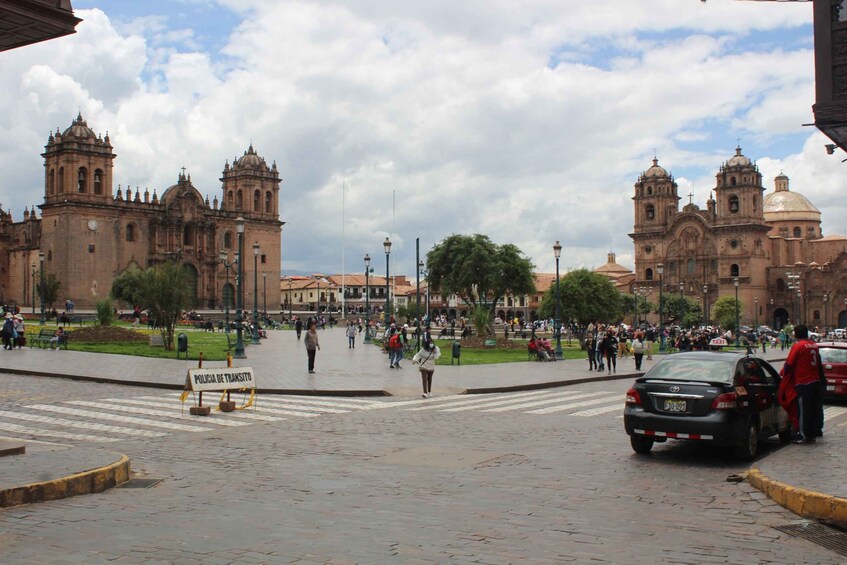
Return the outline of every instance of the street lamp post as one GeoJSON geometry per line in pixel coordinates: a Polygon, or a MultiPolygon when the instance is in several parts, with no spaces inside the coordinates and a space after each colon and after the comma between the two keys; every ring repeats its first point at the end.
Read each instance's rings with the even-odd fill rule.
{"type": "Polygon", "coordinates": [[[421,349],[421,341],[424,325],[424,318],[421,314],[420,280],[425,265],[423,261],[418,261],[416,297],[417,312],[416,345],[417,349],[421,349]]]}
{"type": "Polygon", "coordinates": [[[44,276],[44,264],[45,256],[43,252],[39,252],[39,263],[40,267],[39,284],[40,310],[40,314],[39,325],[43,326],[46,323],[45,318],[45,299],[44,276]]]}
{"type": "Polygon", "coordinates": [[[659,275],[659,318],[660,352],[664,352],[665,344],[665,340],[663,322],[663,274],[664,266],[662,262],[657,265],[657,271],[659,275]]]}
{"type": "Polygon", "coordinates": [[[390,324],[390,296],[389,273],[389,256],[392,243],[387,236],[383,244],[386,257],[386,300],[384,316],[385,318],[385,323],[386,329],[390,324]]]}
{"type": "Polygon", "coordinates": [[[370,310],[369,301],[369,281],[370,263],[371,259],[367,253],[364,258],[365,270],[366,286],[365,299],[366,297],[365,320],[365,335],[363,341],[365,343],[371,343],[369,319],[370,310]]]}
{"type": "Polygon", "coordinates": [[[738,289],[739,285],[739,278],[734,276],[733,282],[735,289],[735,318],[736,336],[735,343],[736,347],[740,347],[740,337],[739,314],[738,289]]]}
{"type": "Polygon", "coordinates": [[[288,281],[289,287],[288,299],[289,311],[289,327],[293,326],[293,300],[292,285],[292,281],[290,276],[288,281]]]}
{"type": "Polygon", "coordinates": [[[32,293],[32,315],[34,316],[36,312],[36,265],[33,263],[31,266],[32,293]]]}
{"type": "Polygon", "coordinates": [[[798,313],[796,318],[798,323],[803,324],[803,318],[804,314],[801,301],[802,297],[801,289],[799,287],[796,292],[797,300],[797,307],[798,313]]]}
{"type": "Polygon", "coordinates": [[[254,263],[254,293],[253,326],[252,345],[261,345],[259,334],[258,313],[258,258],[260,251],[260,246],[257,241],[253,243],[254,263]]]}
{"type": "Polygon", "coordinates": [[[239,216],[236,220],[236,226],[238,237],[238,266],[236,282],[236,342],[235,346],[234,357],[238,359],[246,359],[245,347],[243,340],[243,276],[243,241],[245,225],[245,219],[239,216]]]}
{"type": "Polygon", "coordinates": [[[223,293],[223,298],[225,309],[225,333],[230,333],[229,308],[229,304],[231,300],[231,295],[229,291],[229,273],[232,267],[238,262],[234,260],[232,263],[228,262],[228,253],[224,250],[220,250],[220,259],[225,268],[226,274],[226,282],[223,293]]]}
{"type": "Polygon", "coordinates": [[[828,292],[825,292],[823,296],[824,316],[824,335],[828,334],[827,333],[828,319],[827,313],[828,297],[828,292]]]}
{"type": "Polygon", "coordinates": [[[704,284],[702,287],[703,297],[703,305],[704,325],[709,326],[708,301],[708,285],[704,284]]]}
{"type": "Polygon", "coordinates": [[[563,352],[561,344],[561,331],[560,308],[560,292],[559,269],[559,264],[562,247],[557,239],[553,248],[556,265],[556,287],[555,296],[556,302],[554,327],[556,334],[556,347],[554,352],[557,360],[563,359],[563,352]]]}
{"type": "Polygon", "coordinates": [[[265,316],[267,316],[267,312],[266,291],[267,275],[267,271],[263,270],[262,275],[263,273],[263,312],[265,316]]]}
{"type": "Polygon", "coordinates": [[[758,332],[758,307],[759,301],[758,297],[754,297],[754,331],[758,332]]]}

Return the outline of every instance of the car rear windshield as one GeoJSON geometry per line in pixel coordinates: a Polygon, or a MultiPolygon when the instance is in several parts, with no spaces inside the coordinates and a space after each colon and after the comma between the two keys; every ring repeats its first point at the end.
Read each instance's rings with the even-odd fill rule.
{"type": "Polygon", "coordinates": [[[819,351],[821,358],[824,363],[847,363],[847,349],[820,347],[819,351]]]}
{"type": "Polygon", "coordinates": [[[653,379],[680,380],[710,382],[731,383],[736,363],[736,359],[721,358],[719,354],[715,354],[715,358],[687,358],[672,356],[667,357],[655,366],[646,374],[644,378],[653,379]]]}

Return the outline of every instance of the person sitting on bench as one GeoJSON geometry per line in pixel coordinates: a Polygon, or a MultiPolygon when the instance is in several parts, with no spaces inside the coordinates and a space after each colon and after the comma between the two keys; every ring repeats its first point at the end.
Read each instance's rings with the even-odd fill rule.
{"type": "Polygon", "coordinates": [[[51,349],[58,349],[64,340],[66,335],[62,327],[59,327],[56,332],[54,336],[50,340],[49,345],[51,349]]]}

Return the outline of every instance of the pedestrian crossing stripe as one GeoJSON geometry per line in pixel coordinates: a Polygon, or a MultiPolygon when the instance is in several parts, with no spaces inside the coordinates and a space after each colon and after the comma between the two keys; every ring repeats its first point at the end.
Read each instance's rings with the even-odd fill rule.
{"type": "Polygon", "coordinates": [[[39,423],[60,425],[65,427],[86,429],[118,433],[135,436],[148,437],[160,437],[168,435],[167,433],[136,429],[119,426],[115,426],[80,420],[72,420],[50,416],[40,416],[35,414],[19,412],[4,412],[3,416],[9,418],[39,423]]]}
{"type": "MultiPolygon", "coordinates": [[[[563,397],[550,398],[532,402],[527,402],[492,408],[488,408],[481,410],[484,412],[499,412],[517,410],[527,408],[531,408],[548,404],[560,403],[563,401],[569,402],[575,400],[603,395],[609,395],[608,391],[599,391],[601,392],[587,393],[563,397]]],[[[608,396],[598,401],[601,403],[606,403],[610,401],[608,396]]],[[[572,406],[582,406],[581,402],[572,406]]],[[[596,400],[591,403],[599,403],[596,400]]],[[[614,397],[619,398],[619,394],[614,397]]],[[[565,406],[571,406],[570,404],[565,406]]],[[[533,413],[536,411],[530,411],[533,413]]]]}
{"type": "Polygon", "coordinates": [[[531,397],[536,398],[554,395],[569,394],[575,394],[580,391],[570,391],[566,392],[558,391],[542,390],[540,391],[503,395],[504,394],[479,396],[455,395],[407,401],[393,402],[386,403],[386,407],[407,406],[415,406],[415,408],[406,408],[410,411],[425,410],[435,410],[442,409],[448,401],[451,407],[456,407],[466,405],[476,406],[482,403],[495,402],[500,402],[507,398],[511,400],[517,399],[524,400],[531,397]]]}
{"type": "Polygon", "coordinates": [[[613,405],[595,408],[571,413],[570,416],[583,417],[589,417],[607,413],[610,412],[620,411],[622,418],[624,406],[620,400],[613,405]]]}
{"type": "MultiPolygon", "coordinates": [[[[299,412],[287,410],[281,410],[263,407],[260,414],[256,414],[253,410],[247,411],[230,413],[227,417],[233,416],[238,417],[252,417],[256,419],[268,421],[279,421],[281,418],[268,417],[267,414],[275,415],[289,415],[305,417],[313,417],[321,415],[317,412],[299,412]]],[[[171,402],[159,399],[158,397],[149,396],[147,397],[139,397],[136,399],[132,399],[132,403],[137,404],[162,407],[169,410],[182,412],[183,408],[179,405],[175,405],[171,402]]],[[[124,402],[129,402],[125,398],[124,402]]]]}
{"type": "MultiPolygon", "coordinates": [[[[173,403],[161,400],[152,400],[139,398],[131,399],[122,398],[124,399],[105,399],[104,402],[112,404],[123,409],[123,405],[140,406],[158,409],[160,408],[165,411],[171,411],[175,413],[181,413],[185,409],[180,405],[174,405],[173,403]]],[[[281,419],[270,416],[243,411],[229,413],[228,418],[255,420],[271,422],[279,421],[281,419]]]]}
{"type": "MultiPolygon", "coordinates": [[[[91,410],[84,410],[62,406],[48,405],[33,405],[28,408],[38,410],[59,413],[65,415],[71,415],[94,419],[107,420],[114,422],[130,423],[150,427],[157,427],[181,431],[199,432],[210,431],[215,428],[210,428],[186,424],[178,424],[171,422],[147,419],[106,412],[99,412],[91,410]]],[[[72,404],[81,404],[87,401],[76,401],[72,404]]]]}
{"type": "Polygon", "coordinates": [[[33,435],[78,441],[88,441],[104,443],[121,441],[121,439],[92,435],[71,433],[55,430],[37,430],[29,426],[23,426],[16,424],[5,422],[0,422],[0,430],[22,434],[33,435]]]}

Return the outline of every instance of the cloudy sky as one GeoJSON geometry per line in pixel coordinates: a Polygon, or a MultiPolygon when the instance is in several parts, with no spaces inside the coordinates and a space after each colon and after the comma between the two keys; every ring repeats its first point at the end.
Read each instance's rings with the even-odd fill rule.
{"type": "Polygon", "coordinates": [[[745,155],[757,161],[769,192],[780,169],[791,178],[791,188],[808,196],[823,212],[824,234],[846,233],[847,209],[842,197],[843,155],[826,156],[826,138],[811,128],[814,85],[811,3],[675,0],[485,0],[402,2],[394,0],[145,0],[72,0],[77,15],[83,19],[74,36],[0,54],[0,130],[7,132],[0,141],[0,203],[20,221],[24,208],[41,202],[43,187],[42,151],[51,130],[67,128],[79,110],[95,132],[109,133],[117,155],[114,182],[161,193],[185,165],[200,193],[219,197],[221,170],[250,146],[280,168],[283,270],[342,272],[361,272],[364,253],[372,255],[377,273],[384,269],[382,242],[388,234],[393,241],[392,268],[413,275],[416,236],[424,252],[451,233],[484,233],[498,243],[516,243],[542,271],[553,271],[552,243],[562,241],[562,269],[601,266],[612,249],[622,265],[632,268],[633,183],[654,157],[677,177],[681,194],[704,207],[719,166],[741,145],[745,155]]]}

